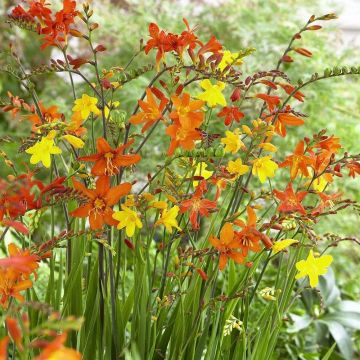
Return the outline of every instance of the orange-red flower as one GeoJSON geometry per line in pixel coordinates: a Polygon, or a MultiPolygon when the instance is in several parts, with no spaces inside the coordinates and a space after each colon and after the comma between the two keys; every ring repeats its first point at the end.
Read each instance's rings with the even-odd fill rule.
{"type": "Polygon", "coordinates": [[[278,211],[286,213],[293,212],[298,212],[304,215],[307,214],[305,210],[301,203],[301,202],[305,197],[308,193],[307,191],[302,191],[295,194],[294,189],[293,191],[292,183],[289,183],[286,188],[284,192],[279,191],[275,189],[273,191],[275,195],[280,201],[280,203],[278,207],[278,211]]]}
{"type": "Polygon", "coordinates": [[[81,353],[73,349],[64,346],[67,336],[66,332],[58,335],[50,342],[46,345],[40,355],[35,358],[35,360],[46,360],[50,359],[57,360],[81,360],[82,358],[81,353]]]}
{"type": "Polygon", "coordinates": [[[124,155],[123,153],[126,148],[133,144],[133,140],[129,141],[128,143],[117,148],[113,149],[105,139],[101,137],[97,139],[96,148],[97,146],[97,153],[92,155],[79,157],[78,160],[83,161],[95,162],[95,163],[91,170],[91,173],[96,176],[103,176],[101,175],[112,176],[118,174],[120,167],[129,166],[135,164],[141,160],[141,156],[137,154],[130,154],[124,155]]]}
{"type": "Polygon", "coordinates": [[[348,176],[354,178],[355,178],[356,175],[360,175],[360,163],[356,161],[354,161],[347,163],[346,166],[349,170],[349,172],[348,176]]]}
{"type": "Polygon", "coordinates": [[[268,108],[271,113],[278,105],[279,105],[281,100],[279,96],[274,96],[262,93],[258,93],[260,94],[256,94],[255,97],[260,99],[266,102],[268,108]]]}
{"type": "Polygon", "coordinates": [[[214,54],[219,52],[222,48],[222,47],[221,43],[217,40],[215,36],[212,36],[208,42],[205,45],[201,46],[198,52],[198,56],[203,55],[208,52],[214,53],[214,54]]]}
{"type": "Polygon", "coordinates": [[[180,209],[181,213],[188,211],[190,212],[189,218],[192,225],[193,229],[199,229],[198,216],[202,216],[209,217],[209,211],[214,211],[216,208],[216,202],[207,199],[203,197],[204,190],[202,186],[198,186],[195,192],[191,198],[183,201],[180,204],[180,209]]]}
{"type": "Polygon", "coordinates": [[[219,263],[219,269],[223,270],[225,267],[229,258],[233,259],[237,263],[243,263],[244,258],[241,252],[239,252],[240,246],[239,242],[235,236],[235,232],[231,223],[225,223],[220,232],[220,239],[213,236],[210,236],[209,240],[212,245],[218,250],[220,254],[219,263]]]}
{"type": "Polygon", "coordinates": [[[290,166],[290,174],[291,180],[295,179],[299,171],[306,177],[310,176],[309,175],[308,166],[313,165],[313,159],[310,157],[305,155],[305,146],[304,141],[300,141],[295,149],[294,154],[286,157],[285,161],[279,164],[279,167],[285,167],[290,166]]]}
{"type": "Polygon", "coordinates": [[[173,121],[173,124],[168,126],[165,133],[171,137],[170,145],[168,151],[168,155],[172,155],[175,149],[179,146],[187,150],[192,150],[195,146],[195,141],[201,139],[201,133],[199,130],[204,118],[204,113],[200,110],[204,104],[204,102],[200,100],[191,101],[189,93],[185,93],[181,96],[174,96],[171,98],[175,108],[175,110],[171,112],[170,117],[173,121]]]}
{"type": "Polygon", "coordinates": [[[62,118],[62,114],[58,112],[58,107],[55,105],[51,106],[47,108],[41,103],[39,105],[42,116],[42,118],[43,119],[41,119],[37,112],[34,110],[33,114],[29,115],[25,117],[32,122],[32,131],[36,132],[36,127],[42,124],[42,120],[45,120],[45,122],[50,123],[58,120],[62,118]]]}
{"type": "Polygon", "coordinates": [[[113,212],[112,207],[118,202],[120,198],[128,194],[132,187],[130,183],[124,183],[114,187],[110,188],[110,178],[106,176],[100,176],[96,182],[96,189],[88,189],[81,183],[73,178],[73,182],[74,188],[87,198],[86,203],[81,205],[79,208],[71,212],[70,215],[82,218],[89,217],[90,227],[93,230],[98,230],[102,228],[104,224],[112,226],[117,225],[117,221],[112,218],[113,212]]]}
{"type": "MultiPolygon", "coordinates": [[[[283,83],[279,83],[278,85],[282,87],[285,91],[286,93],[290,95],[295,89],[295,87],[289,84],[283,83]]],[[[298,91],[296,91],[293,95],[294,98],[303,103],[305,96],[302,92],[298,91]]]]}
{"type": "MultiPolygon", "coordinates": [[[[276,133],[283,137],[285,137],[287,132],[286,126],[299,126],[304,124],[304,120],[299,117],[292,114],[288,112],[291,109],[289,107],[285,107],[287,112],[279,113],[277,118],[275,122],[274,121],[275,131],[276,133]]],[[[273,121],[273,116],[270,116],[265,119],[269,122],[273,121]]]]}
{"type": "Polygon", "coordinates": [[[326,194],[321,192],[318,192],[318,196],[320,197],[320,203],[317,207],[312,210],[311,214],[316,216],[324,212],[325,209],[330,207],[331,209],[334,205],[334,201],[336,201],[341,195],[341,193],[337,193],[329,195],[326,194]]]}
{"type": "Polygon", "coordinates": [[[148,88],[146,91],[147,97],[147,101],[141,100],[138,101],[140,108],[143,110],[137,114],[133,115],[128,121],[132,124],[140,124],[145,123],[141,131],[144,132],[151,126],[163,117],[162,113],[166,106],[168,102],[168,100],[165,96],[161,96],[159,106],[157,103],[152,90],[148,88]]]}
{"type": "Polygon", "coordinates": [[[230,125],[233,121],[236,121],[238,124],[243,117],[244,117],[244,113],[240,112],[238,108],[239,107],[233,106],[231,107],[224,107],[217,115],[218,117],[222,117],[226,118],[224,120],[225,127],[226,126],[230,125]]]}
{"type": "Polygon", "coordinates": [[[249,251],[258,252],[261,250],[259,243],[261,240],[267,248],[271,248],[272,244],[269,238],[256,229],[256,225],[257,219],[255,212],[250,206],[247,206],[247,216],[248,218],[246,223],[239,219],[234,220],[234,224],[242,228],[242,230],[238,232],[235,232],[235,236],[239,244],[242,254],[244,258],[247,256],[249,251]]]}

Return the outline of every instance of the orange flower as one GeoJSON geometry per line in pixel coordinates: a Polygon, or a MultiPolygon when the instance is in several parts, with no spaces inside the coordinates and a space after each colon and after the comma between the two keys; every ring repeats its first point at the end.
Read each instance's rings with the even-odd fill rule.
{"type": "Polygon", "coordinates": [[[191,101],[189,93],[184,93],[182,97],[174,96],[171,98],[175,108],[175,110],[171,112],[170,117],[173,120],[173,124],[167,127],[166,132],[171,138],[170,145],[168,151],[168,155],[172,155],[175,149],[179,146],[187,150],[192,150],[195,146],[195,141],[202,138],[199,130],[204,118],[204,113],[200,110],[204,104],[204,102],[200,100],[191,101]]]}
{"type": "Polygon", "coordinates": [[[238,232],[235,232],[235,236],[239,244],[242,254],[244,258],[248,255],[249,250],[255,252],[259,252],[261,249],[259,243],[260,239],[268,249],[272,246],[271,241],[266,236],[256,229],[256,225],[257,219],[256,215],[253,209],[249,206],[246,207],[248,219],[246,225],[242,220],[238,219],[234,220],[234,224],[242,228],[242,230],[238,232]]]}
{"type": "Polygon", "coordinates": [[[91,173],[96,176],[103,176],[101,175],[112,176],[118,174],[121,167],[132,165],[140,161],[141,159],[140,155],[136,154],[132,154],[124,155],[122,152],[134,142],[133,140],[129,141],[127,144],[120,146],[116,149],[112,149],[108,142],[102,137],[97,140],[96,146],[98,152],[95,154],[87,156],[80,157],[77,159],[81,161],[85,161],[96,162],[92,168],[91,173]]]}
{"type": "Polygon", "coordinates": [[[0,340],[0,360],[7,360],[7,349],[9,341],[9,337],[7,336],[6,336],[0,340]]]}
{"type": "Polygon", "coordinates": [[[154,96],[154,92],[148,88],[146,90],[147,97],[147,101],[141,100],[138,101],[140,108],[143,110],[137,114],[132,116],[128,121],[132,124],[138,124],[145,123],[141,131],[144,132],[151,126],[163,117],[162,113],[168,103],[168,99],[164,96],[161,97],[159,105],[157,105],[156,100],[154,96]]]}
{"type": "Polygon", "coordinates": [[[9,333],[12,339],[20,352],[23,350],[22,341],[22,333],[18,325],[18,324],[17,320],[9,316],[7,316],[6,319],[6,325],[9,333]]]}
{"type": "Polygon", "coordinates": [[[326,136],[313,147],[318,148],[326,151],[332,154],[333,153],[337,153],[338,151],[341,147],[340,140],[339,138],[333,135],[331,136],[326,136]]]}
{"type": "Polygon", "coordinates": [[[308,166],[313,164],[313,160],[311,157],[304,155],[304,141],[300,141],[297,146],[294,152],[294,154],[286,157],[285,161],[280,164],[279,165],[280,168],[290,166],[290,172],[291,180],[295,179],[299,171],[306,177],[310,176],[309,175],[308,166]]]}
{"type": "Polygon", "coordinates": [[[40,355],[35,358],[35,360],[45,360],[49,359],[54,360],[81,360],[82,358],[81,353],[73,349],[65,347],[64,344],[67,337],[67,333],[63,333],[57,336],[56,336],[54,340],[46,345],[40,355]]]}
{"type": "Polygon", "coordinates": [[[349,172],[348,176],[354,178],[355,178],[356,174],[359,175],[360,175],[360,163],[356,161],[353,161],[348,163],[347,162],[346,166],[349,170],[349,172]]]}
{"type": "Polygon", "coordinates": [[[299,192],[295,194],[291,183],[289,183],[286,188],[284,192],[279,191],[275,189],[273,191],[275,195],[280,201],[280,203],[278,207],[278,211],[287,213],[292,212],[298,212],[306,216],[306,212],[301,202],[309,192],[303,191],[299,192]]]}
{"type": "MultiPolygon", "coordinates": [[[[286,93],[290,95],[295,89],[295,87],[289,84],[281,83],[277,84],[282,87],[285,91],[286,93]]],[[[293,95],[294,98],[303,103],[305,96],[302,92],[298,91],[296,91],[293,95]]]]}
{"type": "Polygon", "coordinates": [[[209,240],[212,245],[218,250],[220,254],[219,265],[219,269],[223,270],[225,267],[229,258],[233,259],[237,263],[243,263],[244,259],[243,255],[238,251],[240,247],[240,243],[235,236],[235,232],[231,223],[225,223],[220,232],[220,239],[213,236],[210,236],[209,240]]]}
{"type": "MultiPolygon", "coordinates": [[[[287,124],[289,126],[299,126],[304,124],[304,120],[288,112],[292,109],[288,106],[285,108],[286,112],[280,113],[279,113],[277,118],[275,122],[274,121],[275,131],[276,133],[283,137],[285,137],[287,132],[286,128],[287,124]]],[[[265,120],[270,123],[272,122],[274,117],[270,116],[265,119],[265,120]]]]}
{"type": "Polygon", "coordinates": [[[208,52],[214,53],[214,54],[219,52],[222,48],[222,47],[221,43],[217,40],[215,36],[212,36],[208,42],[200,48],[198,52],[198,56],[203,55],[208,52]]]}
{"type": "Polygon", "coordinates": [[[47,124],[58,120],[61,119],[62,115],[61,113],[58,113],[58,107],[54,105],[47,108],[46,107],[45,108],[41,102],[39,105],[42,116],[42,119],[41,119],[38,114],[34,109],[34,113],[30,115],[27,115],[26,118],[32,122],[32,131],[36,131],[37,126],[42,124],[42,120],[43,118],[47,124]]]}
{"type": "Polygon", "coordinates": [[[268,108],[271,113],[280,103],[280,101],[281,101],[279,96],[274,96],[266,94],[260,93],[261,94],[256,94],[255,97],[260,99],[266,102],[268,108]]]}
{"type": "Polygon", "coordinates": [[[201,197],[204,192],[201,186],[198,186],[194,194],[190,199],[182,201],[180,204],[180,209],[181,213],[188,211],[190,212],[189,218],[192,225],[193,229],[199,229],[198,216],[202,216],[209,217],[209,211],[214,211],[216,208],[216,202],[201,197]]]}
{"type": "Polygon", "coordinates": [[[73,178],[73,184],[76,190],[87,198],[87,202],[83,204],[77,209],[71,212],[70,215],[82,218],[89,217],[90,227],[93,230],[98,230],[102,228],[104,224],[112,226],[117,225],[117,221],[112,218],[113,212],[112,207],[118,202],[120,198],[128,194],[132,187],[130,183],[124,183],[112,188],[110,186],[110,178],[105,176],[100,176],[96,182],[96,189],[87,189],[84,185],[73,178]]]}

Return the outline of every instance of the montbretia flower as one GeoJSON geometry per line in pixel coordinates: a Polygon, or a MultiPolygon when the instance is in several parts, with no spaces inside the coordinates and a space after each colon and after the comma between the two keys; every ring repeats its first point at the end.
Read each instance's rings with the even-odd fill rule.
{"type": "Polygon", "coordinates": [[[227,50],[226,50],[222,52],[222,57],[218,67],[222,73],[225,69],[225,68],[236,65],[241,65],[243,61],[242,60],[239,53],[232,53],[231,51],[227,50]]]}
{"type": "Polygon", "coordinates": [[[308,193],[307,191],[302,191],[295,193],[293,189],[292,183],[289,183],[286,188],[283,192],[275,189],[273,192],[280,201],[280,203],[278,207],[278,211],[286,213],[297,212],[301,214],[306,215],[306,211],[301,203],[302,201],[308,193]]]}
{"type": "Polygon", "coordinates": [[[243,164],[241,158],[239,158],[234,161],[229,161],[227,166],[226,168],[229,173],[234,176],[235,176],[235,179],[243,175],[249,171],[249,166],[243,164]]]}
{"type": "Polygon", "coordinates": [[[36,164],[40,162],[47,168],[49,168],[51,164],[51,155],[56,154],[61,154],[62,150],[57,146],[55,144],[54,139],[57,133],[53,130],[46,136],[41,138],[41,140],[34,145],[25,150],[25,152],[31,155],[30,162],[32,164],[36,164]]]}
{"type": "Polygon", "coordinates": [[[224,117],[224,122],[225,126],[228,126],[234,121],[238,123],[239,123],[242,118],[244,117],[244,113],[240,112],[237,106],[226,106],[216,115],[219,117],[224,117]]]}
{"type": "Polygon", "coordinates": [[[240,244],[236,237],[235,238],[235,234],[232,223],[225,223],[220,232],[220,240],[214,236],[210,236],[209,241],[214,247],[218,250],[220,255],[219,260],[219,269],[223,270],[225,267],[229,258],[233,260],[237,263],[243,263],[244,258],[240,250],[241,250],[240,244]]]}
{"type": "Polygon", "coordinates": [[[297,279],[308,276],[309,278],[310,286],[313,288],[317,286],[319,279],[319,275],[325,275],[329,266],[330,266],[334,258],[330,255],[323,255],[319,257],[314,257],[313,250],[310,250],[309,254],[306,260],[302,260],[296,263],[296,267],[299,272],[295,277],[297,279]]]}
{"type": "Polygon", "coordinates": [[[157,226],[161,225],[165,226],[167,232],[171,234],[174,228],[181,231],[181,229],[178,225],[177,217],[180,209],[180,208],[176,205],[169,209],[164,209],[161,214],[160,218],[156,221],[155,226],[157,226]]]}
{"type": "MultiPolygon", "coordinates": [[[[212,176],[214,172],[210,170],[207,170],[208,164],[205,162],[201,162],[197,163],[194,174],[194,177],[199,176],[206,180],[212,176]]],[[[192,182],[194,187],[198,186],[199,182],[198,180],[192,182]]]]}
{"type": "Polygon", "coordinates": [[[278,168],[278,165],[273,161],[271,156],[266,156],[257,159],[253,161],[252,174],[258,177],[261,183],[265,182],[267,178],[271,178],[275,176],[275,172],[278,168]]]}
{"type": "Polygon", "coordinates": [[[294,154],[286,157],[285,161],[279,164],[279,168],[290,166],[290,174],[291,180],[295,179],[299,172],[304,176],[307,177],[309,176],[309,172],[308,167],[313,164],[313,159],[305,154],[305,146],[304,141],[300,141],[296,147],[294,154]]]}
{"type": "Polygon", "coordinates": [[[168,100],[165,96],[161,96],[160,102],[161,103],[157,104],[153,91],[147,87],[146,92],[147,97],[146,101],[142,100],[139,100],[138,103],[142,111],[130,117],[129,122],[132,124],[144,124],[141,132],[145,132],[149,127],[153,125],[159,120],[163,118],[163,112],[168,102],[168,100]]]}
{"type": "Polygon", "coordinates": [[[209,107],[214,107],[217,105],[225,106],[227,105],[226,100],[222,92],[225,88],[225,83],[219,81],[214,85],[207,79],[200,81],[200,86],[204,89],[203,93],[197,95],[197,98],[206,102],[209,107]]]}
{"type": "Polygon", "coordinates": [[[124,183],[111,188],[110,185],[110,178],[106,176],[100,176],[96,182],[96,189],[88,189],[81,183],[73,178],[73,182],[74,188],[87,198],[87,201],[78,208],[70,213],[71,216],[83,218],[89,217],[90,227],[93,230],[99,230],[106,224],[112,226],[117,225],[117,221],[112,217],[114,212],[113,212],[112,207],[119,201],[121,197],[128,195],[132,186],[130,183],[124,183]]]}
{"type": "Polygon", "coordinates": [[[209,211],[214,211],[216,208],[216,202],[203,198],[203,192],[200,186],[199,186],[192,197],[189,199],[185,200],[180,203],[180,208],[181,214],[189,210],[189,218],[192,225],[193,229],[199,229],[198,216],[203,217],[209,217],[209,211]]]}
{"type": "Polygon", "coordinates": [[[75,113],[79,113],[81,116],[82,120],[86,120],[89,116],[91,112],[92,113],[96,115],[100,115],[100,111],[96,105],[98,103],[98,99],[94,97],[90,97],[89,95],[85,94],[83,94],[81,98],[75,100],[75,104],[73,108],[72,109],[75,113]]]}
{"type": "Polygon", "coordinates": [[[125,149],[133,144],[133,140],[115,149],[113,149],[105,139],[101,137],[102,138],[98,138],[96,143],[97,153],[92,155],[79,157],[78,160],[83,161],[87,161],[96,163],[92,168],[91,173],[96,176],[103,176],[101,175],[112,176],[118,174],[121,167],[129,166],[135,164],[141,160],[141,156],[137,154],[130,154],[124,155],[123,153],[125,149]]]}
{"type": "Polygon", "coordinates": [[[290,246],[299,242],[298,240],[292,239],[284,239],[274,243],[272,247],[273,253],[274,255],[282,251],[287,249],[290,246]]]}
{"type": "Polygon", "coordinates": [[[225,144],[224,152],[227,153],[231,152],[233,154],[237,153],[240,149],[244,149],[245,147],[244,143],[241,141],[240,136],[240,129],[237,128],[233,131],[225,131],[226,138],[221,138],[221,142],[224,146],[225,144]]]}
{"type": "Polygon", "coordinates": [[[126,232],[127,237],[131,237],[135,234],[135,229],[137,228],[141,229],[143,225],[137,212],[132,210],[126,206],[122,205],[121,206],[122,211],[117,211],[113,213],[112,217],[117,221],[118,221],[117,228],[120,230],[124,228],[125,228],[126,232]]]}

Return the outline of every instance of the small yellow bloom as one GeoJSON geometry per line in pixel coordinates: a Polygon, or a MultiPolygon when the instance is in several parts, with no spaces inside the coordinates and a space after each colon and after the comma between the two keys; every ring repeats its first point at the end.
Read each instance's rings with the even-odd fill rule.
{"type": "Polygon", "coordinates": [[[249,170],[249,166],[245,165],[242,164],[242,161],[239,157],[237,160],[228,162],[227,169],[230,174],[236,175],[236,178],[248,172],[249,170]]]}
{"type": "Polygon", "coordinates": [[[113,213],[112,217],[120,223],[117,226],[118,229],[122,229],[125,228],[126,230],[126,234],[128,237],[132,237],[135,233],[135,229],[137,228],[141,229],[143,225],[137,213],[124,205],[121,205],[122,211],[118,211],[113,213]]]}
{"type": "Polygon", "coordinates": [[[49,168],[51,164],[51,154],[58,154],[62,153],[62,150],[54,144],[54,139],[56,135],[56,131],[50,131],[48,135],[42,138],[41,140],[31,147],[25,150],[25,152],[32,155],[30,159],[30,164],[36,164],[40,162],[47,168],[49,168]]]}
{"type": "Polygon", "coordinates": [[[225,83],[221,82],[218,81],[216,85],[211,84],[210,80],[206,79],[206,80],[201,80],[200,85],[205,91],[197,96],[197,98],[206,102],[209,107],[214,107],[217,105],[226,106],[226,100],[222,92],[223,91],[225,87],[225,83]]]}
{"type": "MultiPolygon", "coordinates": [[[[200,176],[204,178],[205,179],[207,179],[211,177],[213,173],[213,171],[207,170],[208,165],[204,162],[199,162],[194,173],[194,176],[200,176]]],[[[193,181],[193,186],[195,187],[198,185],[199,181],[193,181]]]]}
{"type": "Polygon", "coordinates": [[[273,253],[274,254],[276,254],[281,251],[287,248],[291,245],[299,242],[297,241],[299,240],[291,239],[283,239],[285,240],[278,241],[274,243],[272,247],[273,253]]]}
{"type": "Polygon", "coordinates": [[[76,149],[83,148],[85,144],[83,140],[75,136],[68,134],[62,136],[62,139],[66,140],[69,143],[76,149]]]}
{"type": "Polygon", "coordinates": [[[130,207],[135,206],[135,198],[133,194],[131,194],[126,197],[126,201],[124,203],[125,206],[130,207]]]}
{"type": "Polygon", "coordinates": [[[175,229],[181,230],[181,229],[178,225],[176,218],[178,216],[179,210],[180,210],[178,206],[174,206],[168,210],[166,209],[163,210],[160,218],[156,221],[155,226],[164,225],[167,231],[171,234],[173,230],[172,228],[177,228],[175,229]]]}
{"type": "Polygon", "coordinates": [[[225,153],[231,152],[234,154],[239,151],[240,148],[245,148],[245,144],[241,141],[240,136],[240,131],[238,128],[233,131],[234,132],[228,131],[225,132],[226,137],[221,139],[221,143],[225,145],[224,149],[225,153]]]}
{"type": "Polygon", "coordinates": [[[79,112],[81,114],[81,118],[84,120],[88,118],[91,112],[95,114],[95,115],[99,115],[101,113],[100,112],[96,105],[98,101],[98,99],[94,97],[91,97],[86,94],[83,94],[81,98],[75,100],[75,104],[72,110],[75,112],[79,112]]]}
{"type": "Polygon", "coordinates": [[[263,143],[259,144],[259,147],[265,150],[266,151],[272,152],[276,152],[278,150],[277,147],[270,143],[263,143]]]}
{"type": "Polygon", "coordinates": [[[267,287],[259,291],[259,295],[265,300],[270,301],[276,301],[275,293],[275,289],[273,288],[267,287]]]}
{"type": "Polygon", "coordinates": [[[312,186],[314,189],[315,190],[319,192],[323,192],[328,184],[329,183],[333,181],[332,174],[326,173],[317,178],[313,181],[312,186]]]}
{"type": "Polygon", "coordinates": [[[239,53],[232,53],[228,50],[226,50],[223,52],[223,56],[221,61],[218,66],[218,67],[222,73],[227,66],[232,65],[241,65],[243,61],[239,57],[239,53]]]}
{"type": "Polygon", "coordinates": [[[161,209],[166,209],[167,207],[167,203],[164,201],[155,201],[151,203],[150,206],[154,208],[161,209]]]}
{"type": "Polygon", "coordinates": [[[297,279],[307,276],[309,277],[310,285],[312,288],[316,287],[318,283],[318,279],[320,275],[324,275],[327,273],[327,269],[333,261],[333,257],[330,255],[325,255],[315,258],[312,250],[310,250],[307,260],[302,260],[296,263],[296,267],[299,272],[295,277],[297,279]]]}
{"type": "Polygon", "coordinates": [[[253,135],[251,130],[249,126],[245,125],[242,125],[242,128],[243,132],[249,136],[252,136],[253,135]]]}
{"type": "Polygon", "coordinates": [[[271,156],[267,156],[260,158],[256,159],[253,163],[252,174],[258,177],[261,183],[265,182],[267,178],[271,178],[275,176],[275,172],[278,168],[278,166],[275,162],[271,160],[271,156]]]}

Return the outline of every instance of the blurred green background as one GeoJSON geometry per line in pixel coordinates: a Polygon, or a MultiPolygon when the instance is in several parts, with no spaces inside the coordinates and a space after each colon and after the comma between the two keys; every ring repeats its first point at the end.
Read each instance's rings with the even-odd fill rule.
{"type": "MultiPolygon", "coordinates": [[[[140,38],[147,39],[149,22],[157,22],[159,26],[172,32],[180,32],[185,28],[181,18],[187,18],[191,27],[198,25],[198,34],[206,40],[210,34],[215,34],[225,48],[234,52],[245,47],[254,47],[257,51],[245,61],[242,67],[244,74],[251,74],[257,71],[273,69],[292,36],[307,20],[312,14],[319,15],[334,12],[341,18],[342,11],[348,11],[347,2],[337,1],[290,0],[186,1],[125,0],[99,1],[90,2],[95,12],[94,19],[101,25],[96,34],[96,42],[105,45],[107,50],[101,57],[101,67],[108,69],[113,66],[125,66],[134,53],[138,51],[140,38]]],[[[360,153],[360,77],[342,77],[319,82],[305,89],[306,102],[295,106],[297,110],[309,115],[305,126],[291,129],[286,139],[277,139],[276,143],[280,148],[279,154],[285,154],[293,149],[299,138],[312,135],[325,128],[332,134],[340,137],[343,147],[351,153],[360,153]]],[[[360,48],[353,43],[345,44],[343,33],[339,28],[341,20],[322,23],[325,28],[320,31],[306,32],[299,44],[314,53],[312,59],[294,55],[296,61],[283,68],[294,83],[299,77],[305,79],[314,72],[322,73],[326,67],[360,65],[360,48]]],[[[15,28],[11,29],[2,21],[0,25],[0,43],[3,50],[11,41],[27,69],[42,64],[48,64],[50,58],[61,58],[61,54],[54,49],[39,51],[39,42],[35,35],[15,28]]],[[[352,243],[343,243],[332,253],[334,257],[334,271],[337,283],[345,298],[359,300],[360,292],[358,277],[360,270],[360,250],[352,243]]],[[[46,106],[57,104],[67,117],[71,115],[72,101],[67,75],[53,74],[49,76],[40,76],[34,80],[39,96],[46,106]]],[[[352,209],[331,217],[318,226],[319,233],[332,232],[343,235],[359,236],[360,217],[352,209]]],[[[117,95],[123,111],[130,114],[153,73],[148,73],[122,89],[117,95]]],[[[30,125],[11,118],[8,114],[0,113],[0,139],[9,134],[13,139],[22,139],[29,135],[30,125]]],[[[349,195],[353,199],[360,201],[359,179],[339,179],[331,189],[332,192],[339,191],[349,195]]],[[[0,73],[0,98],[5,99],[7,90],[28,100],[23,90],[13,79],[4,73],[0,73]]],[[[17,145],[1,141],[0,148],[8,153],[11,159],[24,169],[25,156],[17,153],[17,145]]],[[[70,45],[69,54],[86,55],[89,51],[76,38],[70,45]]],[[[147,165],[155,166],[168,144],[159,143],[157,152],[153,153],[147,165]]],[[[132,68],[152,63],[153,59],[142,54],[134,61],[132,68]]],[[[4,0],[0,12],[4,15],[13,2],[4,0]]],[[[10,172],[1,159],[0,170],[2,177],[10,172]]],[[[9,60],[5,54],[0,54],[0,67],[9,60]]],[[[251,113],[253,104],[246,104],[242,111],[251,113]]],[[[278,179],[275,185],[281,187],[288,179],[278,179]]],[[[82,84],[77,82],[77,89],[81,89],[82,84]]]]}

